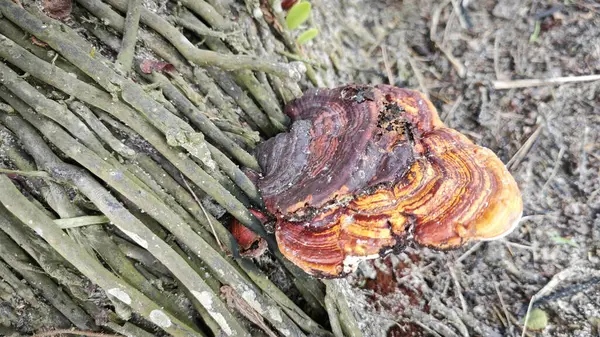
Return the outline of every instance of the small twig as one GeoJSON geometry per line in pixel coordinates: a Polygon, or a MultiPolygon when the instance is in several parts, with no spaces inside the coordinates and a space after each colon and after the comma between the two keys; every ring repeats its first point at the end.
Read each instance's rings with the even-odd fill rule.
{"type": "Polygon", "coordinates": [[[406,313],[411,321],[422,327],[427,327],[427,331],[434,331],[440,335],[447,337],[459,337],[459,335],[451,328],[447,325],[445,321],[438,320],[435,316],[413,307],[409,307],[411,308],[406,308],[406,313]]]}
{"type": "Polygon", "coordinates": [[[69,109],[82,118],[86,123],[98,136],[101,139],[111,148],[122,156],[129,159],[133,158],[136,154],[134,150],[128,147],[115,137],[114,137],[110,131],[94,114],[86,105],[81,102],[73,100],[68,103],[69,109]]]}
{"type": "Polygon", "coordinates": [[[58,329],[60,330],[55,330],[38,333],[31,337],[41,337],[58,336],[64,334],[76,335],[80,336],[101,337],[120,337],[124,335],[119,335],[100,333],[89,331],[76,330],[64,329],[58,329]]]}
{"type": "Polygon", "coordinates": [[[504,314],[507,320],[507,324],[510,328],[510,319],[507,307],[504,301],[499,288],[498,283],[499,282],[494,281],[494,285],[497,295],[499,298],[504,314]]]}
{"type": "Polygon", "coordinates": [[[51,179],[50,175],[47,172],[43,171],[27,171],[15,170],[0,168],[0,173],[5,174],[12,174],[19,175],[27,177],[33,177],[51,179]]]}
{"type": "Polygon", "coordinates": [[[478,336],[500,337],[500,335],[492,328],[469,313],[449,307],[443,304],[437,296],[433,296],[430,294],[432,297],[429,304],[432,310],[438,311],[445,316],[454,327],[458,329],[463,337],[469,337],[469,330],[473,330],[473,333],[478,336]]]}
{"type": "Polygon", "coordinates": [[[362,333],[358,326],[356,319],[348,304],[348,300],[340,290],[339,288],[339,284],[332,281],[325,282],[326,286],[326,293],[331,296],[335,301],[337,305],[337,309],[339,314],[339,321],[343,331],[344,331],[346,336],[351,337],[363,337],[362,333]]]}
{"type": "Polygon", "coordinates": [[[464,99],[464,95],[460,95],[455,101],[450,110],[446,113],[442,115],[441,119],[446,123],[448,123],[448,121],[452,116],[453,118],[454,114],[458,109],[458,108],[464,99]]]}
{"type": "Polygon", "coordinates": [[[448,38],[450,34],[450,31],[454,28],[455,24],[454,26],[455,19],[457,15],[453,5],[446,23],[445,28],[442,36],[441,43],[443,45],[445,45],[448,38]]]}
{"type": "Polygon", "coordinates": [[[535,248],[530,246],[517,243],[509,241],[504,240],[503,242],[507,245],[509,246],[513,246],[519,248],[525,249],[533,251],[535,250],[535,248]]]}
{"type": "Polygon", "coordinates": [[[464,253],[457,259],[456,259],[454,263],[456,264],[461,262],[474,252],[480,248],[483,244],[485,242],[481,241],[479,242],[478,242],[469,249],[464,253]]]}
{"type": "Polygon", "coordinates": [[[437,6],[434,10],[431,18],[430,35],[430,40],[435,41],[437,38],[437,28],[441,14],[443,10],[451,1],[452,0],[445,0],[444,2],[437,6]]]}
{"type": "Polygon", "coordinates": [[[491,307],[493,311],[496,316],[496,318],[498,318],[504,327],[508,327],[509,325],[510,324],[506,321],[505,320],[502,313],[501,313],[496,305],[492,305],[491,307]]]}
{"type": "Polygon", "coordinates": [[[453,0],[452,3],[459,19],[459,22],[462,28],[466,30],[470,30],[471,28],[471,24],[466,12],[465,8],[462,5],[462,0],[453,0]]]}
{"type": "Polygon", "coordinates": [[[414,319],[410,322],[412,322],[420,327],[428,333],[436,337],[442,337],[441,335],[431,328],[418,320],[414,319]]]}
{"type": "Polygon", "coordinates": [[[465,78],[467,70],[463,64],[455,57],[453,56],[451,48],[445,46],[443,42],[445,39],[441,41],[436,37],[437,25],[443,8],[447,6],[451,1],[447,0],[437,7],[434,11],[432,18],[432,23],[430,29],[430,39],[434,42],[436,46],[446,57],[450,62],[457,72],[460,78],[465,78]]]}
{"type": "Polygon", "coordinates": [[[546,214],[535,214],[523,216],[520,221],[522,222],[524,221],[528,221],[539,220],[543,219],[547,217],[551,217],[555,218],[558,216],[555,214],[550,213],[546,214]]]}
{"type": "Polygon", "coordinates": [[[62,219],[58,219],[54,220],[54,223],[63,229],[73,228],[86,226],[91,225],[104,224],[110,222],[107,216],[101,215],[96,216],[83,216],[71,218],[62,219]]]}
{"type": "Polygon", "coordinates": [[[196,25],[185,18],[180,16],[172,16],[170,20],[193,32],[197,35],[207,37],[214,37],[219,39],[224,40],[230,35],[236,35],[240,33],[236,31],[228,33],[217,31],[207,27],[203,27],[196,25]]]}
{"type": "Polygon", "coordinates": [[[289,52],[285,50],[276,50],[277,53],[281,54],[281,55],[293,60],[304,62],[304,63],[319,67],[324,69],[328,68],[323,64],[319,63],[316,61],[300,55],[289,52]]]}
{"type": "Polygon", "coordinates": [[[533,308],[537,308],[553,300],[555,300],[569,296],[571,296],[584,291],[586,289],[598,285],[600,282],[600,276],[598,277],[593,277],[583,282],[577,282],[560,289],[551,294],[544,296],[540,298],[533,304],[533,308]]]}
{"type": "Polygon", "coordinates": [[[493,55],[494,65],[494,69],[496,78],[498,81],[503,80],[505,80],[507,76],[501,72],[499,61],[500,55],[499,56],[500,50],[500,37],[502,33],[502,30],[498,30],[495,35],[494,44],[494,51],[493,55]]]}
{"type": "Polygon", "coordinates": [[[328,293],[325,297],[325,303],[327,312],[329,317],[329,321],[331,326],[332,331],[335,337],[344,337],[341,325],[339,319],[339,314],[335,302],[328,293]]]}
{"type": "Polygon", "coordinates": [[[547,10],[545,10],[538,12],[534,15],[535,20],[542,20],[545,18],[550,16],[559,11],[563,10],[565,6],[564,4],[559,4],[554,6],[547,10]]]}
{"type": "Polygon", "coordinates": [[[223,285],[220,289],[221,294],[226,298],[227,303],[230,308],[235,309],[242,315],[250,321],[261,328],[269,337],[277,337],[277,334],[271,330],[271,329],[265,322],[263,317],[253,308],[248,304],[246,300],[239,295],[232,287],[228,285],[223,285]]]}
{"type": "Polygon", "coordinates": [[[540,194],[542,195],[544,194],[546,189],[558,172],[558,170],[562,161],[562,157],[563,157],[566,150],[566,146],[562,146],[560,149],[558,154],[555,160],[554,166],[550,175],[542,187],[541,190],[540,194]]]}
{"type": "MultiPolygon", "coordinates": [[[[34,87],[26,81],[19,77],[17,72],[13,70],[4,63],[0,63],[0,80],[5,87],[13,94],[21,98],[31,106],[35,107],[35,111],[57,122],[67,129],[84,144],[95,150],[103,146],[96,138],[94,134],[89,130],[85,124],[74,115],[64,106],[52,100],[45,97],[34,87]]],[[[10,50],[13,57],[19,57],[21,53],[24,49],[7,39],[0,39],[0,53],[3,57],[10,50]]],[[[50,69],[49,73],[53,74],[52,66],[48,65],[50,69]]]]}
{"type": "Polygon", "coordinates": [[[541,289],[535,294],[531,297],[524,320],[523,325],[523,329],[521,337],[525,337],[527,330],[527,324],[529,319],[530,313],[535,303],[542,298],[546,297],[558,284],[572,276],[577,273],[581,272],[590,274],[594,277],[600,277],[600,270],[596,270],[585,266],[577,265],[563,270],[552,277],[552,279],[541,289]]]}
{"type": "MultiPolygon", "coordinates": [[[[510,320],[515,326],[522,330],[524,329],[524,326],[511,314],[509,314],[510,320]]],[[[525,335],[528,337],[534,337],[534,335],[529,332],[528,331],[525,335]]]]}
{"type": "Polygon", "coordinates": [[[0,102],[0,111],[6,112],[6,113],[10,114],[15,112],[13,108],[10,105],[0,102]]]}
{"type": "Polygon", "coordinates": [[[224,247],[223,247],[212,223],[204,207],[198,198],[195,193],[191,188],[184,176],[180,173],[180,176],[189,192],[190,192],[197,203],[201,209],[204,215],[208,221],[210,227],[217,242],[219,246],[222,251],[225,251],[224,247]]]}
{"type": "Polygon", "coordinates": [[[59,53],[55,54],[51,61],[52,66],[55,66],[56,61],[58,58],[59,54],[57,54],[59,53]]]}
{"type": "Polygon", "coordinates": [[[510,170],[514,170],[518,165],[524,158],[531,148],[541,133],[543,129],[543,125],[539,125],[536,129],[519,149],[513,156],[505,166],[510,170]]]}
{"type": "Polygon", "coordinates": [[[381,48],[382,55],[385,68],[388,79],[388,82],[390,85],[394,85],[395,81],[388,58],[387,49],[386,45],[383,45],[381,48]]]}
{"type": "Polygon", "coordinates": [[[579,176],[579,182],[581,186],[585,186],[587,160],[587,156],[586,145],[588,141],[588,137],[590,130],[589,126],[585,125],[583,132],[581,148],[581,157],[580,162],[578,166],[579,176]]]}
{"type": "Polygon", "coordinates": [[[398,285],[406,284],[406,281],[412,278],[418,277],[419,274],[422,279],[422,273],[432,268],[437,265],[437,261],[434,261],[423,267],[414,267],[412,272],[397,279],[398,285]]]}
{"type": "Polygon", "coordinates": [[[467,311],[467,305],[463,295],[462,294],[462,288],[460,284],[455,271],[451,264],[447,264],[447,266],[450,272],[450,274],[453,280],[455,288],[455,292],[456,294],[459,298],[461,305],[462,311],[466,313],[467,311]]]}
{"type": "Polygon", "coordinates": [[[425,84],[425,81],[423,75],[421,71],[418,67],[416,61],[414,60],[412,51],[409,50],[407,57],[416,78],[418,82],[422,92],[426,98],[429,98],[429,92],[425,84]]]}
{"type": "Polygon", "coordinates": [[[227,32],[233,30],[235,24],[227,18],[223,16],[212,6],[203,0],[183,0],[179,2],[181,2],[184,6],[188,8],[197,15],[205,20],[208,24],[210,26],[221,31],[227,32]]]}
{"type": "Polygon", "coordinates": [[[147,337],[153,337],[156,335],[150,333],[131,323],[127,322],[122,326],[116,323],[109,322],[105,325],[112,330],[126,336],[147,337]]]}
{"type": "Polygon", "coordinates": [[[135,47],[137,40],[137,33],[139,26],[142,4],[142,0],[130,0],[128,3],[127,11],[125,19],[125,24],[121,48],[117,56],[116,65],[119,70],[126,74],[130,71],[133,63],[133,59],[135,52],[135,47]]]}
{"type": "Polygon", "coordinates": [[[494,89],[499,90],[511,89],[516,88],[522,88],[538,86],[553,85],[558,85],[568,83],[595,81],[600,80],[600,74],[592,74],[594,75],[574,76],[561,77],[546,79],[527,79],[508,81],[504,81],[500,80],[492,82],[494,89]]]}
{"type": "Polygon", "coordinates": [[[154,257],[146,250],[138,245],[131,242],[118,236],[115,236],[111,239],[117,244],[117,249],[123,253],[127,257],[155,272],[164,276],[172,276],[171,272],[159,261],[154,257]]]}
{"type": "Polygon", "coordinates": [[[460,78],[464,78],[466,76],[467,70],[465,66],[455,57],[453,56],[452,52],[449,48],[445,47],[440,43],[436,41],[435,43],[437,48],[443,53],[455,69],[457,73],[460,78]]]}

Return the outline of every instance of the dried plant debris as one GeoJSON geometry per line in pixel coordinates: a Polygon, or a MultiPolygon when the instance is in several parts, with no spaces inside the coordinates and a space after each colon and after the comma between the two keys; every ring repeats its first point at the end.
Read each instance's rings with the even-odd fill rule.
{"type": "Polygon", "coordinates": [[[72,0],[43,0],[43,5],[44,11],[49,17],[60,20],[67,18],[71,14],[72,6],[72,0]]]}

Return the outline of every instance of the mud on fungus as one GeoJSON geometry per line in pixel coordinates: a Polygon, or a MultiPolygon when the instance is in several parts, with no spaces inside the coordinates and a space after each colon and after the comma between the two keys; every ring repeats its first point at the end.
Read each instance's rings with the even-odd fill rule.
{"type": "Polygon", "coordinates": [[[383,85],[373,87],[351,85],[333,89],[317,89],[290,103],[285,112],[294,121],[290,130],[266,141],[257,148],[257,156],[264,173],[257,181],[268,211],[277,218],[276,236],[280,249],[285,256],[310,274],[323,277],[335,277],[350,272],[361,259],[378,257],[396,247],[401,247],[411,240],[421,245],[441,249],[457,248],[470,241],[494,239],[508,234],[517,224],[522,212],[522,199],[516,183],[501,161],[492,151],[474,144],[466,137],[442,123],[433,105],[420,92],[383,85]]]}

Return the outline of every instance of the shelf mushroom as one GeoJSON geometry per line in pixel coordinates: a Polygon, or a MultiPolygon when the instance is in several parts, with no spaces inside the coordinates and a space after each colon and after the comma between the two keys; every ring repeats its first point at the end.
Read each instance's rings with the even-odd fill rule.
{"type": "MultiPolygon", "coordinates": [[[[267,249],[267,242],[257,234],[250,229],[241,224],[239,221],[234,219],[235,220],[231,223],[230,232],[237,243],[239,248],[240,255],[245,257],[256,258],[261,256],[267,249]]],[[[263,223],[267,222],[267,217],[259,211],[252,209],[250,210],[256,218],[263,223]]]]}
{"type": "Polygon", "coordinates": [[[517,184],[500,159],[489,149],[475,145],[467,137],[441,123],[434,105],[419,92],[385,85],[372,86],[348,85],[333,89],[318,89],[310,91],[286,106],[286,114],[294,121],[289,132],[280,134],[259,145],[256,154],[264,173],[257,181],[267,209],[276,219],[276,239],[281,252],[290,260],[308,273],[318,277],[340,277],[352,271],[360,260],[379,257],[412,241],[420,245],[440,249],[457,248],[471,241],[496,239],[508,234],[514,229],[522,214],[522,199],[517,184]]]}

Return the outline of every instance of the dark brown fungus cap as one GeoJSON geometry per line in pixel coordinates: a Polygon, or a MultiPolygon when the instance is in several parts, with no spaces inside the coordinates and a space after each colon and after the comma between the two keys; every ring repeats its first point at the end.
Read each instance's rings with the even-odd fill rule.
{"type": "Polygon", "coordinates": [[[470,241],[493,239],[507,234],[514,228],[522,213],[522,200],[516,182],[493,152],[475,144],[455,130],[448,128],[441,122],[433,105],[419,92],[388,86],[366,86],[350,85],[334,89],[318,89],[310,92],[286,106],[286,112],[294,121],[290,131],[276,136],[257,147],[257,155],[264,174],[258,181],[268,211],[277,218],[276,235],[280,249],[285,256],[310,274],[325,277],[340,276],[352,270],[361,259],[373,258],[411,240],[421,245],[442,249],[456,248],[470,241]]]}

